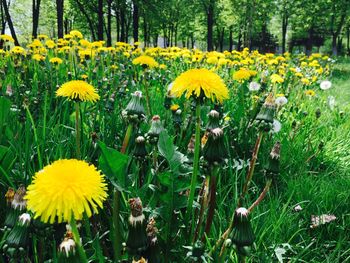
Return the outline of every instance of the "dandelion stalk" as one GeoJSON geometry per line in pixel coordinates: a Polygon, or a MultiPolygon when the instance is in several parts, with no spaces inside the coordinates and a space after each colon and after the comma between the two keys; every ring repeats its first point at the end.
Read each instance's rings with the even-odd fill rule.
{"type": "Polygon", "coordinates": [[[76,155],[77,159],[81,159],[81,138],[80,121],[80,106],[79,102],[75,102],[75,121],[76,139],[76,155]]]}
{"type": "Polygon", "coordinates": [[[266,183],[266,184],[263,190],[255,202],[248,208],[248,212],[250,213],[254,208],[260,204],[260,203],[264,198],[268,192],[270,188],[272,181],[272,179],[269,179],[266,183]]]}
{"type": "Polygon", "coordinates": [[[216,190],[217,176],[219,168],[219,167],[215,165],[211,170],[212,170],[210,178],[209,193],[209,205],[207,219],[205,229],[205,234],[202,238],[203,242],[205,239],[205,235],[210,236],[209,235],[209,234],[213,219],[215,210],[216,200],[216,190]]]}
{"type": "Polygon", "coordinates": [[[145,92],[146,97],[146,101],[148,113],[149,116],[153,116],[151,107],[150,100],[149,92],[147,82],[147,71],[145,71],[143,81],[145,92]]]}
{"type": "Polygon", "coordinates": [[[244,197],[247,191],[253,175],[256,162],[260,147],[263,135],[263,133],[261,130],[256,141],[253,152],[252,157],[251,161],[250,159],[250,164],[248,172],[244,186],[240,197],[238,203],[238,207],[241,207],[244,197]]]}
{"type": "Polygon", "coordinates": [[[191,222],[190,237],[193,231],[194,223],[193,204],[196,187],[197,182],[197,178],[199,170],[199,166],[200,146],[200,136],[201,120],[200,116],[201,108],[199,100],[197,100],[196,103],[196,121],[195,142],[194,156],[193,165],[193,172],[192,174],[190,190],[188,202],[186,216],[186,221],[188,222],[191,217],[191,222]]]}
{"type": "Polygon", "coordinates": [[[33,128],[34,136],[35,141],[37,145],[37,152],[38,156],[39,168],[41,168],[43,167],[41,155],[39,144],[38,138],[37,131],[33,117],[29,109],[28,105],[25,105],[26,110],[28,115],[33,128]]]}
{"type": "MultiPolygon", "coordinates": [[[[120,259],[121,251],[122,247],[121,246],[122,243],[121,236],[119,228],[119,224],[120,204],[120,193],[116,188],[113,193],[113,208],[112,212],[113,228],[114,233],[113,238],[113,246],[115,258],[116,262],[120,259]]],[[[133,125],[130,123],[128,126],[123,142],[121,150],[122,155],[123,154],[125,153],[128,146],[133,129],[133,125]]]]}
{"type": "Polygon", "coordinates": [[[132,133],[133,129],[133,125],[130,123],[127,128],[127,129],[123,142],[122,147],[120,151],[124,154],[125,153],[129,143],[132,133]]]}
{"type": "Polygon", "coordinates": [[[87,263],[88,261],[85,251],[82,246],[81,241],[81,240],[77,227],[76,222],[74,216],[73,214],[70,223],[73,235],[74,240],[77,246],[78,253],[80,258],[81,262],[85,263],[85,262],[87,263]]]}

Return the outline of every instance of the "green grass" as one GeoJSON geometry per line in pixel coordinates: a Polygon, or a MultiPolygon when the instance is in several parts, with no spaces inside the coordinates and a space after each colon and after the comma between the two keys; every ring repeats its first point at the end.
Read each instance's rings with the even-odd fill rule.
{"type": "MultiPolygon", "coordinates": [[[[331,90],[327,91],[327,95],[336,97],[337,106],[336,110],[343,111],[345,120],[338,125],[333,124],[338,121],[333,112],[327,112],[322,120],[332,129],[327,129],[327,133],[332,132],[324,137],[324,150],[314,158],[313,165],[304,165],[302,156],[297,162],[299,156],[289,156],[292,165],[288,166],[288,157],[283,164],[292,169],[285,169],[278,180],[280,185],[272,191],[269,196],[258,208],[257,216],[253,221],[257,228],[257,252],[252,259],[253,262],[270,262],[277,259],[274,255],[274,248],[287,242],[290,246],[285,255],[292,262],[350,262],[350,238],[348,234],[350,229],[350,153],[349,149],[350,141],[350,125],[348,112],[350,99],[350,64],[348,60],[344,60],[336,64],[332,80],[333,86],[331,90]],[[314,229],[310,229],[311,215],[321,215],[323,214],[333,214],[338,218],[334,221],[314,229]],[[299,204],[304,210],[295,213],[292,208],[299,204]],[[300,167],[293,167],[293,163],[300,167]]],[[[301,153],[301,148],[297,151],[293,151],[292,154],[301,153]]],[[[322,128],[317,132],[322,133],[322,128]]]]}

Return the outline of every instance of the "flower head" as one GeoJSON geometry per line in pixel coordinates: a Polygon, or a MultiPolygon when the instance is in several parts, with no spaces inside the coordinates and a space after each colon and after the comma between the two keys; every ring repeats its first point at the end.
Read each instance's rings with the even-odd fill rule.
{"type": "Polygon", "coordinates": [[[326,80],[324,82],[323,80],[320,84],[320,88],[323,90],[327,90],[331,88],[332,84],[330,81],[326,80]]]}
{"type": "Polygon", "coordinates": [[[158,63],[152,57],[145,55],[141,55],[133,60],[132,63],[135,65],[142,65],[140,66],[151,68],[158,67],[158,63]]]}
{"type": "Polygon", "coordinates": [[[283,83],[284,81],[284,80],[280,75],[276,74],[272,74],[270,78],[270,79],[273,84],[278,83],[283,83]]]}
{"type": "Polygon", "coordinates": [[[61,86],[56,92],[56,96],[66,97],[73,100],[94,102],[100,99],[100,97],[93,86],[84,81],[78,80],[74,80],[66,83],[61,86]]]}
{"type": "Polygon", "coordinates": [[[242,82],[249,79],[252,75],[250,70],[243,68],[240,69],[233,74],[233,79],[237,81],[242,82]]]}
{"type": "Polygon", "coordinates": [[[63,62],[61,58],[55,57],[52,58],[48,61],[53,64],[58,65],[62,63],[63,62]]]}
{"type": "Polygon", "coordinates": [[[175,80],[172,86],[170,92],[173,96],[180,97],[184,92],[187,99],[192,96],[199,97],[203,95],[208,98],[221,102],[229,97],[229,93],[227,88],[222,79],[216,73],[212,72],[207,69],[190,69],[179,76],[175,80]]]}
{"type": "Polygon", "coordinates": [[[77,220],[81,219],[84,212],[89,218],[93,212],[98,213],[98,207],[102,207],[102,203],[107,197],[106,189],[107,189],[104,177],[93,165],[90,165],[84,161],[73,159],[61,159],[45,167],[40,171],[35,174],[32,184],[28,186],[27,194],[25,198],[27,201],[27,208],[34,213],[34,218],[39,218],[44,222],[54,223],[57,216],[58,222],[64,221],[69,222],[73,217],[77,220]]]}

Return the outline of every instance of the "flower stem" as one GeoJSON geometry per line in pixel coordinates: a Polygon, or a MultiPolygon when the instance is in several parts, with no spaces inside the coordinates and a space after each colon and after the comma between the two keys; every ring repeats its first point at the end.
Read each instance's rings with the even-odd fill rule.
{"type": "Polygon", "coordinates": [[[266,184],[263,190],[255,202],[249,207],[248,212],[250,213],[255,207],[259,205],[259,204],[264,198],[268,192],[270,188],[272,181],[272,179],[269,179],[266,183],[266,184]]]}
{"type": "Polygon", "coordinates": [[[119,191],[115,189],[114,191],[113,200],[113,209],[112,213],[113,227],[113,246],[115,261],[119,262],[121,251],[121,245],[122,243],[119,224],[120,204],[120,193],[119,191]]]}
{"type": "Polygon", "coordinates": [[[144,82],[144,86],[146,98],[146,101],[148,113],[149,116],[152,117],[152,111],[150,102],[150,98],[148,89],[147,80],[147,74],[145,71],[144,82]]]}
{"type": "Polygon", "coordinates": [[[247,191],[253,175],[256,162],[260,147],[261,141],[262,141],[263,133],[261,130],[256,141],[253,152],[252,157],[251,161],[250,159],[250,164],[248,172],[244,186],[240,197],[238,203],[238,207],[241,207],[244,197],[247,191]]]}
{"type": "Polygon", "coordinates": [[[193,172],[192,174],[190,190],[188,202],[186,214],[186,224],[188,224],[191,217],[191,228],[189,232],[190,236],[192,236],[192,234],[194,227],[194,221],[193,204],[196,187],[199,167],[200,145],[200,131],[201,121],[200,114],[201,110],[200,103],[201,102],[197,101],[196,106],[196,121],[195,142],[194,156],[193,165],[193,172]]]}
{"type": "Polygon", "coordinates": [[[80,122],[80,107],[79,102],[75,102],[75,122],[76,140],[76,157],[77,159],[81,159],[81,144],[80,146],[81,141],[81,137],[80,122]]]}
{"type": "Polygon", "coordinates": [[[133,125],[131,124],[129,124],[127,128],[127,129],[123,142],[122,147],[120,151],[120,152],[124,154],[126,151],[127,147],[129,143],[133,128],[133,125]]]}
{"type": "Polygon", "coordinates": [[[77,246],[77,248],[80,259],[82,263],[86,263],[88,262],[87,257],[85,251],[82,246],[79,233],[77,227],[76,222],[74,216],[73,214],[70,223],[73,235],[74,240],[77,246]]]}
{"type": "Polygon", "coordinates": [[[209,234],[213,219],[215,210],[216,200],[216,190],[217,176],[219,168],[219,167],[215,165],[211,170],[210,182],[209,189],[209,205],[207,219],[205,227],[205,233],[202,238],[202,242],[203,241],[205,240],[205,236],[209,236],[209,234]]]}

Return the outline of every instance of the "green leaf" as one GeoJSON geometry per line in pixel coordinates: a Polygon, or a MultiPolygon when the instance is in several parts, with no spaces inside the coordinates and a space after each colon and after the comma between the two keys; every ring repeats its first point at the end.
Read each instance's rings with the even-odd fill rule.
{"type": "Polygon", "coordinates": [[[6,123],[6,121],[8,117],[10,112],[11,102],[7,99],[3,97],[0,97],[0,128],[2,128],[6,123]]]}
{"type": "Polygon", "coordinates": [[[125,169],[127,165],[129,157],[125,155],[114,149],[107,147],[104,143],[99,141],[98,144],[100,148],[102,153],[99,159],[99,166],[102,171],[117,189],[119,191],[124,191],[126,186],[126,174],[125,169]]]}

